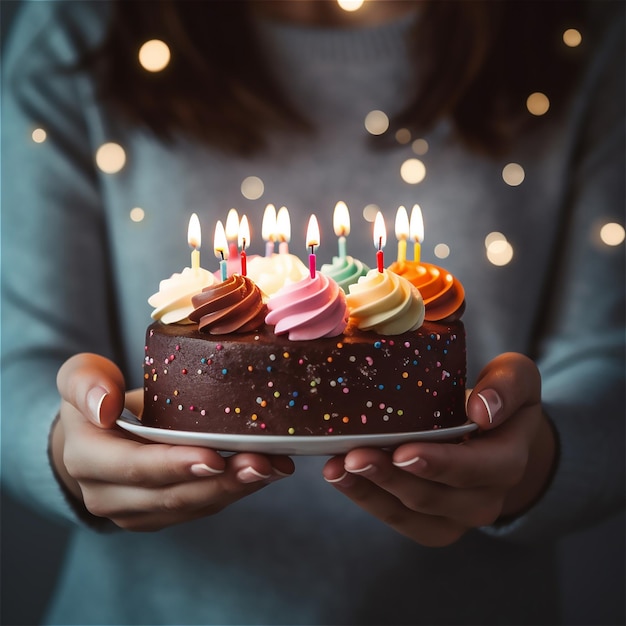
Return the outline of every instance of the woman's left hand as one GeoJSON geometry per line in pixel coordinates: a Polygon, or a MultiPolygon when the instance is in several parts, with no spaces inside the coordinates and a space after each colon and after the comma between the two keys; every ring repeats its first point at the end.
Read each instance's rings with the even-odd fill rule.
{"type": "Polygon", "coordinates": [[[483,370],[467,401],[468,418],[479,425],[480,430],[477,435],[461,443],[418,442],[405,444],[391,452],[370,448],[358,448],[329,460],[322,471],[325,479],[364,509],[396,530],[423,545],[442,546],[453,543],[471,528],[493,524],[500,517],[512,517],[528,508],[542,492],[550,478],[556,452],[556,443],[553,430],[541,408],[541,379],[535,364],[525,356],[507,352],[493,360],[483,370]]]}

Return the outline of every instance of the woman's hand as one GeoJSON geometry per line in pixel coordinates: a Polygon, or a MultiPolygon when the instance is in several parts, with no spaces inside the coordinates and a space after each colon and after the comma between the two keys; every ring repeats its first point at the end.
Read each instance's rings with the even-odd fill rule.
{"type": "Polygon", "coordinates": [[[391,452],[376,449],[360,448],[329,460],[322,471],[325,479],[364,509],[403,534],[424,545],[441,546],[453,543],[471,528],[492,524],[499,518],[519,514],[532,504],[542,492],[550,477],[555,457],[556,443],[552,428],[542,411],[540,376],[534,362],[519,354],[507,353],[496,358],[485,367],[468,399],[467,410],[469,418],[480,426],[480,431],[476,436],[459,444],[418,442],[403,445],[391,452]]]}
{"type": "Polygon", "coordinates": [[[93,354],[79,354],[67,360],[58,372],[57,383],[62,399],[60,415],[52,434],[52,460],[59,475],[72,494],[81,501],[92,514],[110,519],[125,530],[150,531],[215,513],[237,500],[258,490],[269,483],[291,474],[294,469],[293,462],[287,457],[242,453],[225,458],[213,450],[200,447],[162,445],[143,442],[113,426],[124,405],[139,415],[142,404],[141,389],[124,394],[125,385],[121,372],[111,361],[93,354]]]}

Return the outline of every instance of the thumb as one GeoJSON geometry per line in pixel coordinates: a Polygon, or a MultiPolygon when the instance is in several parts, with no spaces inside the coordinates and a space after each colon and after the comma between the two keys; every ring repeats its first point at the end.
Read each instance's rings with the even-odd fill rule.
{"type": "Polygon", "coordinates": [[[70,358],[60,368],[57,375],[57,386],[60,394],[64,401],[72,405],[83,415],[99,427],[110,428],[121,413],[124,405],[124,396],[125,384],[123,376],[118,367],[111,361],[99,355],[88,353],[81,353],[70,358]]]}
{"type": "Polygon", "coordinates": [[[539,372],[534,362],[526,356],[516,353],[504,353],[491,361],[480,373],[476,385],[469,396],[467,402],[467,414],[470,420],[478,424],[482,430],[488,430],[494,428],[514,414],[523,407],[541,403],[541,380],[539,372]]]}

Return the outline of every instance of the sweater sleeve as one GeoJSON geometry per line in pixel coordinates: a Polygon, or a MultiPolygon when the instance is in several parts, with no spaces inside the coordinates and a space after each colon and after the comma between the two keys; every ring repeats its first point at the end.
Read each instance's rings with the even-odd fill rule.
{"type": "Polygon", "coordinates": [[[105,3],[27,3],[17,18],[3,63],[2,189],[2,480],[21,500],[52,515],[78,521],[53,474],[48,457],[48,436],[61,402],[56,387],[56,371],[68,357],[78,352],[91,351],[113,358],[113,306],[107,262],[107,239],[101,205],[93,152],[82,110],[85,105],[84,75],[76,69],[80,49],[98,32],[97,16],[89,6],[105,3]]]}
{"type": "Polygon", "coordinates": [[[624,61],[624,20],[616,24],[591,68],[577,100],[574,115],[581,131],[573,135],[572,155],[562,232],[546,294],[547,310],[539,341],[537,362],[542,375],[542,393],[544,408],[556,428],[559,441],[559,462],[551,484],[541,499],[526,515],[503,527],[486,529],[490,533],[524,541],[558,536],[568,531],[584,528],[623,508],[625,497],[624,471],[625,437],[625,275],[624,243],[612,247],[601,240],[600,232],[603,225],[613,223],[624,225],[625,188],[624,61]]]}

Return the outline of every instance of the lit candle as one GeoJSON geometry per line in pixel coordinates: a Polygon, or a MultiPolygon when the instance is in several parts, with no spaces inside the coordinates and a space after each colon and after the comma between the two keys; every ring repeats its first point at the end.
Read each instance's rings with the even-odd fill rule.
{"type": "Polygon", "coordinates": [[[199,249],[201,245],[201,230],[199,220],[197,214],[193,213],[190,218],[188,229],[188,245],[192,248],[191,257],[191,267],[196,273],[200,267],[200,254],[199,249]]]}
{"type": "Polygon", "coordinates": [[[239,224],[239,218],[237,210],[233,208],[231,208],[228,213],[225,228],[225,232],[228,243],[229,251],[229,256],[234,259],[237,255],[237,247],[239,224]]]}
{"type": "Polygon", "coordinates": [[[398,243],[397,262],[402,263],[406,262],[407,240],[409,236],[409,218],[405,206],[400,206],[397,211],[395,223],[395,233],[398,243]]]}
{"type": "Polygon", "coordinates": [[[222,223],[219,219],[216,225],[214,239],[214,252],[217,257],[221,259],[219,265],[220,269],[221,279],[224,282],[227,278],[227,263],[226,258],[228,258],[228,244],[224,228],[222,223]]]}
{"type": "Polygon", "coordinates": [[[250,243],[250,231],[247,217],[244,215],[241,220],[238,231],[238,243],[241,250],[241,276],[247,276],[247,262],[245,249],[250,243]]]}
{"type": "Polygon", "coordinates": [[[318,222],[316,217],[313,213],[310,217],[307,232],[307,247],[310,248],[309,261],[309,267],[310,277],[314,280],[316,273],[316,262],[315,247],[320,245],[320,235],[318,222]]]}
{"type": "Polygon", "coordinates": [[[276,227],[277,219],[276,210],[273,204],[268,204],[265,210],[262,225],[262,237],[266,243],[265,250],[265,256],[270,258],[274,251],[277,225],[276,227]]]}
{"type": "Polygon", "coordinates": [[[350,232],[350,219],[347,205],[342,201],[338,201],[335,207],[333,217],[333,225],[334,231],[338,238],[338,251],[340,259],[345,260],[346,256],[346,237],[350,232]]]}
{"type": "Polygon", "coordinates": [[[409,236],[414,242],[414,260],[416,263],[420,263],[421,247],[424,237],[424,226],[422,212],[419,205],[415,204],[412,209],[410,221],[409,236]]]}
{"type": "Polygon", "coordinates": [[[377,261],[377,270],[382,273],[384,269],[384,264],[383,249],[386,244],[386,229],[383,214],[379,211],[376,215],[374,226],[374,244],[377,249],[376,259],[377,261]]]}
{"type": "Polygon", "coordinates": [[[291,235],[291,227],[289,213],[287,208],[284,206],[279,209],[277,216],[276,225],[277,236],[279,243],[279,253],[284,254],[288,254],[288,245],[291,235]]]}

